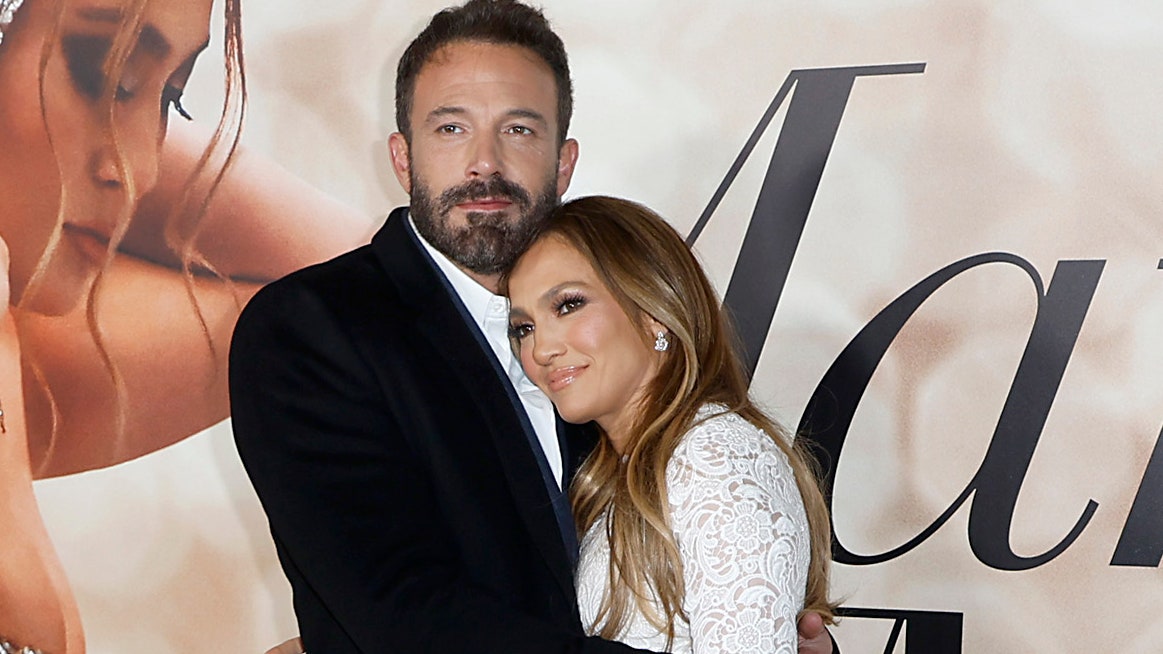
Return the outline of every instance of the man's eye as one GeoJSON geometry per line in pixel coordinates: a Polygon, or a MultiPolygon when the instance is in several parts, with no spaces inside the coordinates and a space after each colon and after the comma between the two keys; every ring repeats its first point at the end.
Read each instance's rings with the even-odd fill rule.
{"type": "Polygon", "coordinates": [[[525,126],[519,125],[509,127],[507,131],[512,134],[527,135],[533,135],[533,130],[525,126]]]}
{"type": "Polygon", "coordinates": [[[436,130],[440,133],[445,134],[454,134],[459,133],[463,131],[459,126],[453,125],[442,125],[436,130]]]}

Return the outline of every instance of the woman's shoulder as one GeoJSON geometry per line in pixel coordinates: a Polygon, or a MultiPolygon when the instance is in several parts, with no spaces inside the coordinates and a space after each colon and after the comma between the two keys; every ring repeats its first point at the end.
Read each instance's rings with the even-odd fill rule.
{"type": "Polygon", "coordinates": [[[670,468],[686,468],[712,475],[728,474],[767,468],[783,469],[788,466],[787,459],[771,435],[742,416],[722,404],[707,404],[698,409],[693,425],[683,436],[672,456],[670,468]]]}

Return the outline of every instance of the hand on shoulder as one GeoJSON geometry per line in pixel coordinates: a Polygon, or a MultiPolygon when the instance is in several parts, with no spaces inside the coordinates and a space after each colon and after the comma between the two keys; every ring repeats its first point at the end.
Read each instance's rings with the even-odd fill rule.
{"type": "MultiPolygon", "coordinates": [[[[833,654],[833,641],[826,629],[821,615],[813,612],[805,612],[800,617],[797,625],[798,639],[798,654],[833,654]]],[[[835,654],[839,654],[838,650],[835,654]]]]}

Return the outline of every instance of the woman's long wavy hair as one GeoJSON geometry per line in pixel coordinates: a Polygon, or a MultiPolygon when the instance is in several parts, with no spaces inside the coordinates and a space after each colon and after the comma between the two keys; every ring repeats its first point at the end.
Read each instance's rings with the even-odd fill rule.
{"type": "Polygon", "coordinates": [[[812,458],[800,440],[793,445],[789,433],[754,404],[748,394],[749,383],[737,354],[736,340],[716,294],[695,257],[674,229],[650,209],[626,200],[599,196],[576,199],[557,209],[537,238],[556,237],[573,246],[586,258],[632,320],[649,316],[667,328],[671,345],[644,394],[637,418],[621,454],[603,436],[572,482],[570,496],[579,533],[584,533],[606,513],[611,562],[608,589],[591,629],[605,638],[615,638],[624,631],[633,607],[672,640],[677,619],[690,620],[683,610],[684,586],[679,548],[669,525],[665,470],[678,443],[695,422],[697,409],[708,403],[722,404],[768,434],[789,459],[805,506],[810,529],[811,555],[804,610],[819,612],[828,624],[834,621],[835,604],[829,601],[830,521],[812,458]]]}
{"type": "MultiPolygon", "coordinates": [[[[171,209],[165,228],[166,242],[180,262],[193,315],[198,321],[213,356],[215,348],[194,291],[194,274],[215,275],[229,284],[229,279],[217,273],[195,247],[199,224],[214,193],[221,183],[233,160],[238,146],[246,102],[240,0],[224,0],[225,33],[224,37],[225,88],[222,113],[211,139],[187,179],[181,198],[171,209]]],[[[136,206],[133,200],[139,195],[115,121],[117,84],[108,84],[97,101],[104,139],[112,145],[118,174],[125,180],[122,190],[124,201],[107,249],[107,255],[86,296],[86,320],[100,356],[118,395],[117,434],[123,433],[125,425],[124,384],[116,363],[110,355],[97,318],[98,298],[118,248],[129,228],[136,206]]],[[[152,0],[131,0],[122,13],[120,27],[103,64],[104,79],[119,80],[144,26],[144,13],[152,0]]],[[[47,129],[49,147],[54,154],[67,145],[55,142],[47,117],[45,86],[45,74],[57,43],[63,17],[68,5],[68,0],[24,0],[28,2],[53,2],[55,18],[52,30],[45,38],[40,57],[39,89],[41,116],[47,129]]],[[[43,281],[55,250],[59,245],[67,215],[69,190],[62,182],[56,226],[29,280],[21,301],[32,296],[43,281]]],[[[53,440],[48,446],[42,465],[50,461],[56,434],[57,412],[50,390],[48,395],[53,407],[53,440]]],[[[44,377],[35,362],[31,362],[33,372],[43,385],[44,377]]],[[[115,451],[120,443],[112,443],[115,451]]]]}

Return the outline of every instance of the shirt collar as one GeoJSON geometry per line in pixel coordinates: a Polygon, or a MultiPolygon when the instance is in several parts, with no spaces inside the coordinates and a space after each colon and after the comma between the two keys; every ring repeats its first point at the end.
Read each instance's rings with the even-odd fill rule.
{"type": "Polygon", "coordinates": [[[425,239],[416,228],[410,212],[408,218],[410,227],[427,253],[447,279],[466,308],[476,325],[486,337],[510,379],[519,393],[538,393],[537,388],[527,376],[510,349],[508,335],[508,317],[509,305],[508,298],[494,294],[471,277],[425,239]]]}
{"type": "Polygon", "coordinates": [[[507,298],[493,294],[461,269],[446,256],[427,241],[416,227],[413,219],[409,213],[408,219],[410,226],[429,255],[447,279],[477,325],[487,335],[489,331],[486,321],[491,312],[496,313],[499,307],[504,310],[506,326],[507,322],[508,303],[507,298]]]}

